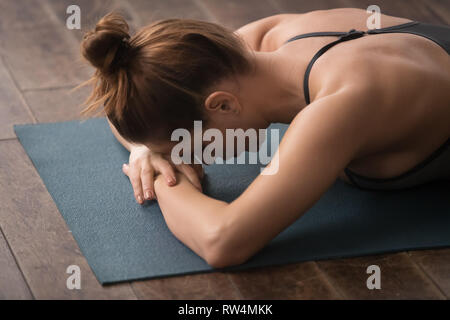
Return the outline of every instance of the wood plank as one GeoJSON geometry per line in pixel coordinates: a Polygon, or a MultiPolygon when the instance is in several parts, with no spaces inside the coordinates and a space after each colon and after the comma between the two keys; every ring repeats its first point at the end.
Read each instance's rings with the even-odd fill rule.
{"type": "Polygon", "coordinates": [[[449,1],[445,0],[427,0],[429,1],[425,1],[425,5],[437,16],[439,17],[443,24],[450,25],[450,6],[449,1]]]}
{"type": "Polygon", "coordinates": [[[448,299],[450,299],[450,249],[445,249],[428,250],[420,251],[413,251],[409,252],[411,259],[420,266],[422,270],[426,273],[441,290],[445,294],[448,299]]]}
{"type": "Polygon", "coordinates": [[[343,7],[354,7],[354,5],[350,4],[345,0],[323,0],[307,1],[285,0],[271,0],[271,3],[282,13],[305,13],[310,11],[319,10],[325,10],[343,7]]]}
{"type": "Polygon", "coordinates": [[[375,4],[379,6],[382,13],[394,16],[397,16],[425,22],[432,22],[441,23],[445,21],[445,11],[449,11],[448,4],[444,5],[440,0],[434,0],[431,2],[420,0],[398,0],[394,1],[388,0],[379,0],[375,2],[370,0],[323,0],[307,1],[285,0],[271,0],[274,5],[280,12],[287,13],[304,13],[316,10],[324,10],[338,8],[359,8],[365,10],[371,5],[375,4]],[[442,16],[441,16],[435,12],[443,12],[442,16]]]}
{"type": "Polygon", "coordinates": [[[44,1],[40,1],[40,5],[33,5],[30,3],[22,1],[0,1],[0,11],[1,15],[0,24],[0,34],[7,30],[28,29],[32,29],[38,27],[43,27],[53,25],[53,21],[49,21],[47,8],[44,3],[44,1]]]}
{"type": "Polygon", "coordinates": [[[238,291],[233,285],[229,278],[227,273],[217,272],[212,273],[196,274],[156,279],[134,282],[133,281],[132,286],[137,296],[141,299],[192,299],[196,300],[215,299],[239,299],[240,295],[238,291]]]}
{"type": "Polygon", "coordinates": [[[68,6],[73,5],[77,5],[80,7],[81,15],[81,30],[67,30],[67,34],[75,37],[80,43],[85,31],[93,29],[98,20],[108,13],[114,11],[120,13],[126,20],[132,29],[137,24],[135,20],[136,18],[135,13],[130,11],[130,7],[128,1],[108,0],[60,0],[58,1],[50,1],[49,6],[53,12],[56,20],[65,26],[68,15],[66,12],[68,6]]]}
{"type": "Polygon", "coordinates": [[[17,140],[0,141],[0,225],[21,270],[35,298],[40,299],[132,299],[136,298],[129,284],[123,284],[103,287],[99,284],[76,243],[31,162],[20,144],[17,140]],[[66,270],[69,265],[78,265],[81,270],[81,290],[68,290],[66,286],[67,277],[66,270]]]}
{"type": "Polygon", "coordinates": [[[31,299],[33,298],[17,264],[16,263],[2,232],[0,232],[0,300],[13,299],[31,299]]]}
{"type": "Polygon", "coordinates": [[[337,290],[342,293],[348,299],[445,299],[441,292],[417,266],[410,259],[406,253],[398,253],[394,254],[373,256],[323,261],[316,262],[319,267],[327,276],[327,277],[337,290]],[[379,265],[381,273],[381,289],[368,290],[366,282],[370,275],[366,273],[367,267],[371,265],[379,265]]]}
{"type": "Polygon", "coordinates": [[[278,9],[274,7],[273,3],[269,0],[248,0],[244,1],[234,0],[223,1],[219,0],[197,0],[198,5],[201,6],[208,11],[215,21],[225,26],[234,30],[250,22],[279,13],[278,9]]]}
{"type": "MultiPolygon", "coordinates": [[[[419,21],[425,22],[436,23],[442,23],[441,19],[435,13],[430,10],[426,4],[426,1],[418,0],[406,0],[392,1],[384,0],[379,2],[379,6],[382,13],[394,16],[397,16],[419,21]]],[[[361,8],[367,8],[368,5],[372,4],[370,0],[366,0],[361,8]]]]}
{"type": "Polygon", "coordinates": [[[207,10],[203,6],[199,6],[195,1],[175,0],[168,0],[164,1],[154,0],[137,0],[129,2],[129,4],[137,17],[137,26],[140,27],[144,26],[154,21],[163,19],[174,18],[193,19],[211,21],[212,19],[207,10]]]}
{"type": "Polygon", "coordinates": [[[67,35],[71,32],[64,27],[38,27],[31,29],[10,31],[0,34],[0,46],[5,59],[5,63],[11,71],[16,82],[21,90],[28,89],[76,85],[88,78],[92,70],[82,63],[77,42],[74,37],[67,35]]]}
{"type": "Polygon", "coordinates": [[[56,88],[52,89],[30,90],[24,92],[24,97],[38,122],[52,122],[73,120],[82,118],[80,113],[83,108],[82,104],[90,94],[91,88],[87,87],[74,91],[70,88],[56,88]]]}
{"type": "Polygon", "coordinates": [[[281,266],[252,269],[245,271],[233,272],[229,274],[231,278],[241,293],[244,299],[341,299],[340,295],[326,279],[317,267],[314,262],[308,262],[304,263],[292,264],[281,266]]]}
{"type": "MultiPolygon", "coordinates": [[[[442,23],[442,19],[431,10],[428,8],[427,1],[417,0],[396,0],[398,1],[381,0],[376,3],[380,8],[382,13],[389,15],[407,18],[424,22],[438,23],[442,23]]],[[[374,4],[373,1],[367,0],[347,0],[352,7],[357,7],[362,9],[366,9],[370,5],[374,4]]]]}
{"type": "Polygon", "coordinates": [[[16,87],[12,79],[1,58],[0,59],[0,139],[16,138],[15,136],[12,125],[16,123],[30,123],[35,121],[27,108],[21,94],[16,87]]]}

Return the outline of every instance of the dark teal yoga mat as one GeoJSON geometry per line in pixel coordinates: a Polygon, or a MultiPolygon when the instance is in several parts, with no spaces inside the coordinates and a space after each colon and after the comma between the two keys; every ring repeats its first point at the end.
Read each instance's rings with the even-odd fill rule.
{"type": "MultiPolygon", "coordinates": [[[[97,278],[102,284],[139,279],[208,271],[213,270],[204,261],[172,235],[166,225],[157,203],[153,202],[145,206],[136,205],[128,179],[121,171],[121,167],[128,159],[128,153],[114,138],[105,119],[99,118],[82,122],[74,121],[70,122],[15,126],[16,133],[43,180],[97,278]]],[[[284,231],[246,263],[230,270],[290,263],[303,261],[355,256],[407,250],[450,246],[450,182],[439,182],[408,190],[393,192],[375,192],[361,191],[338,181],[309,211],[284,231]]],[[[206,167],[205,192],[220,199],[230,201],[239,195],[259,172],[260,165],[214,165],[206,167]]],[[[276,216],[282,212],[272,212],[276,216]]]]}

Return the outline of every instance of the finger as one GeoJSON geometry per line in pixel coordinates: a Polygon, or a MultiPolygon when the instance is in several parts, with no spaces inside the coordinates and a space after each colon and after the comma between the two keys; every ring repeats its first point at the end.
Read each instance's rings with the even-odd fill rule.
{"type": "Polygon", "coordinates": [[[124,163],[122,167],[122,170],[124,174],[128,176],[129,169],[129,165],[125,163],[124,163]]]}
{"type": "Polygon", "coordinates": [[[195,187],[201,191],[202,191],[202,188],[199,177],[195,169],[190,165],[185,164],[181,164],[176,168],[179,169],[181,173],[182,172],[195,187]]]}
{"type": "Polygon", "coordinates": [[[154,168],[160,172],[164,177],[169,185],[171,186],[176,184],[176,177],[175,172],[171,164],[166,160],[163,158],[159,158],[161,159],[156,160],[154,164],[154,168]]]}
{"type": "Polygon", "coordinates": [[[134,193],[135,198],[138,203],[141,204],[144,202],[144,198],[142,192],[142,188],[140,175],[140,171],[137,170],[133,168],[129,168],[128,171],[129,172],[128,176],[132,185],[132,186],[134,193]]]}
{"type": "Polygon", "coordinates": [[[154,171],[152,167],[148,164],[149,165],[144,165],[141,170],[141,181],[144,197],[147,200],[151,200],[155,198],[154,187],[154,171]]]}

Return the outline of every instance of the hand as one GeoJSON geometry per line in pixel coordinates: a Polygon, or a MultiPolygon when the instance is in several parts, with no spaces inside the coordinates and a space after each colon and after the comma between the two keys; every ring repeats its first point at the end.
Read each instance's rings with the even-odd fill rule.
{"type": "Polygon", "coordinates": [[[129,164],[124,164],[122,168],[123,173],[128,176],[132,185],[136,201],[141,205],[146,200],[152,200],[157,198],[154,189],[154,179],[157,174],[161,174],[168,185],[172,186],[176,184],[176,180],[175,169],[184,174],[195,187],[202,191],[200,180],[203,178],[203,169],[201,165],[191,165],[185,164],[175,165],[169,160],[159,153],[152,152],[148,147],[142,145],[131,147],[130,151],[129,164]]]}

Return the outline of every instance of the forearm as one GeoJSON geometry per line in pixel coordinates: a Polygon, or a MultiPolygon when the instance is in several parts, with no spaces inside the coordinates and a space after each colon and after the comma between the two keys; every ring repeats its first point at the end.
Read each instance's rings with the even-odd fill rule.
{"type": "Polygon", "coordinates": [[[225,215],[225,211],[228,205],[226,202],[220,201],[207,196],[203,194],[191,184],[183,174],[177,174],[177,185],[169,187],[160,175],[155,181],[155,188],[157,199],[167,225],[173,234],[182,242],[204,259],[209,262],[221,232],[225,215]]]}

